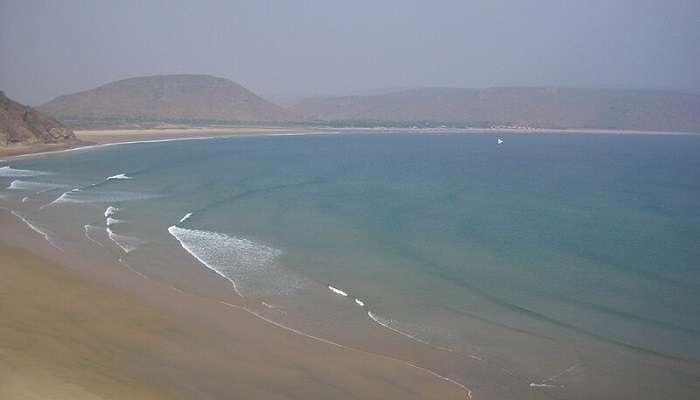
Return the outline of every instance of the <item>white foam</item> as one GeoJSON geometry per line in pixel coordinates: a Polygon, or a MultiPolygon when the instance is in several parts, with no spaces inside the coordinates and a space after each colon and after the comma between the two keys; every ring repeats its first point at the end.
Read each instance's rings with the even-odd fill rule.
{"type": "Polygon", "coordinates": [[[30,197],[26,196],[22,198],[21,201],[23,203],[27,202],[30,199],[28,198],[30,197]]]}
{"type": "Polygon", "coordinates": [[[0,177],[29,177],[43,175],[48,175],[48,173],[43,171],[32,170],[16,169],[9,166],[0,167],[0,177]]]}
{"type": "Polygon", "coordinates": [[[183,228],[176,226],[170,226],[168,231],[180,244],[185,250],[206,267],[230,282],[238,295],[243,296],[265,296],[289,294],[310,283],[307,279],[279,265],[277,259],[283,251],[250,240],[215,232],[183,228]]]}
{"type": "Polygon", "coordinates": [[[435,345],[426,340],[415,335],[398,328],[399,323],[393,319],[389,319],[378,316],[369,310],[368,309],[367,314],[369,318],[381,326],[403,336],[420,343],[442,350],[449,352],[453,352],[453,350],[448,348],[435,345]]]}
{"type": "Polygon", "coordinates": [[[109,217],[107,217],[106,220],[106,224],[107,226],[111,226],[117,224],[125,222],[124,220],[116,219],[109,217]]]}
{"type": "Polygon", "coordinates": [[[64,193],[52,202],[42,206],[42,209],[47,207],[65,203],[77,204],[94,203],[122,202],[129,201],[145,200],[157,197],[158,196],[138,193],[115,191],[105,192],[82,190],[79,187],[70,191],[64,193]]]}
{"type": "Polygon", "coordinates": [[[50,183],[43,182],[27,181],[16,179],[7,187],[7,190],[13,190],[30,191],[38,193],[53,190],[58,188],[65,187],[65,185],[50,183]]]}
{"type": "Polygon", "coordinates": [[[578,364],[576,363],[546,379],[538,383],[533,382],[528,385],[532,388],[563,388],[565,385],[558,385],[554,384],[555,380],[567,374],[574,372],[578,368],[578,364]]]}
{"type": "Polygon", "coordinates": [[[61,247],[56,244],[50,236],[48,230],[44,230],[40,228],[31,222],[26,218],[13,210],[10,210],[11,214],[23,221],[27,226],[35,232],[43,236],[51,246],[63,252],[64,251],[61,247]]]}
{"type": "Polygon", "coordinates": [[[40,207],[40,209],[44,209],[51,206],[65,202],[69,202],[73,201],[69,198],[69,194],[79,192],[80,188],[75,188],[70,191],[62,193],[59,197],[48,203],[40,207]]]}
{"type": "Polygon", "coordinates": [[[366,306],[365,305],[365,303],[361,300],[357,298],[354,299],[356,300],[354,300],[356,304],[362,307],[366,306]]]}
{"type": "Polygon", "coordinates": [[[393,320],[380,317],[372,313],[372,311],[368,310],[367,313],[370,319],[371,319],[378,324],[394,332],[424,344],[428,344],[427,342],[412,335],[408,333],[395,328],[391,325],[395,323],[393,320]]]}
{"type": "Polygon", "coordinates": [[[116,215],[114,214],[120,210],[119,208],[112,206],[108,206],[110,207],[107,207],[104,213],[104,217],[107,218],[111,216],[116,215]]]}
{"type": "Polygon", "coordinates": [[[126,175],[126,173],[122,173],[108,177],[105,179],[106,181],[113,180],[126,180],[133,179],[133,178],[126,175]]]}
{"type": "Polygon", "coordinates": [[[184,222],[192,216],[192,213],[188,213],[180,219],[178,223],[182,223],[184,222]]]}
{"type": "Polygon", "coordinates": [[[89,225],[84,225],[84,236],[90,241],[95,243],[101,247],[105,247],[101,242],[97,240],[90,236],[89,231],[92,230],[101,229],[103,228],[96,227],[89,225]]]}
{"type": "Polygon", "coordinates": [[[542,383],[533,383],[535,382],[531,383],[528,385],[532,388],[553,388],[560,387],[557,385],[548,384],[542,383]]]}
{"type": "Polygon", "coordinates": [[[346,297],[349,295],[345,292],[341,290],[330,285],[328,285],[328,288],[333,292],[336,294],[346,297]]]}
{"type": "Polygon", "coordinates": [[[109,238],[119,247],[126,253],[130,253],[142,245],[147,243],[141,239],[135,237],[117,234],[111,229],[107,226],[106,230],[109,238]]]}
{"type": "Polygon", "coordinates": [[[276,327],[316,341],[347,350],[365,354],[369,354],[403,364],[428,374],[436,378],[457,386],[464,390],[467,398],[472,400],[472,390],[463,384],[445,376],[439,374],[431,370],[406,361],[388,356],[375,353],[371,353],[341,344],[316,336],[307,333],[284,325],[266,317],[247,307],[236,305],[223,301],[219,301],[219,303],[228,307],[244,311],[276,327]]]}

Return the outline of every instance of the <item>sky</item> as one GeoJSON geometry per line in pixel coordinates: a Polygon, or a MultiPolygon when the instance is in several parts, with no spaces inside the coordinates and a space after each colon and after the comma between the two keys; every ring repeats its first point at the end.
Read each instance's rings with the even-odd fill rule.
{"type": "Polygon", "coordinates": [[[367,1],[363,0],[271,1],[72,1],[0,0],[0,89],[16,100],[35,106],[60,95],[89,89],[111,81],[138,76],[183,73],[208,74],[228,78],[262,95],[281,100],[312,95],[348,94],[396,88],[439,86],[478,88],[497,86],[567,86],[657,89],[700,92],[700,0],[557,0],[367,1]]]}

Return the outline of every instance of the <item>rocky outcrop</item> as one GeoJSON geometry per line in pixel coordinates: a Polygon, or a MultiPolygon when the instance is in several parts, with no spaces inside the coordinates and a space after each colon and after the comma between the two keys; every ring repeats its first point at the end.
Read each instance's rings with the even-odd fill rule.
{"type": "Polygon", "coordinates": [[[23,105],[12,100],[7,97],[0,90],[0,146],[4,147],[21,144],[25,145],[38,144],[67,143],[78,142],[73,132],[64,126],[57,120],[30,107],[23,105]]]}

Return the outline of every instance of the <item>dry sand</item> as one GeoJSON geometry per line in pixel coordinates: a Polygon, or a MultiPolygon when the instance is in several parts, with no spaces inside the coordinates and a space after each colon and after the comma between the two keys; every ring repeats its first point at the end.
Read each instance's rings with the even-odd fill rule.
{"type": "Polygon", "coordinates": [[[90,143],[103,144],[130,141],[135,141],[169,139],[201,137],[229,136],[240,135],[258,135],[288,133],[311,131],[313,129],[274,127],[202,127],[200,128],[194,127],[192,128],[162,128],[140,129],[121,129],[99,130],[76,130],[75,133],[80,140],[90,143]]]}
{"type": "MultiPolygon", "coordinates": [[[[133,281],[135,274],[124,280],[122,275],[113,275],[115,284],[91,276],[16,247],[0,243],[0,399],[159,399],[182,398],[231,399],[334,399],[351,398],[374,399],[463,399],[469,396],[464,389],[426,371],[387,357],[332,345],[279,328],[254,316],[240,308],[239,303],[229,306],[192,295],[166,290],[155,282],[133,281]],[[145,288],[153,293],[157,301],[150,301],[137,293],[145,288]]],[[[0,221],[0,238],[32,236],[26,227],[11,220],[6,212],[0,221]]]]}

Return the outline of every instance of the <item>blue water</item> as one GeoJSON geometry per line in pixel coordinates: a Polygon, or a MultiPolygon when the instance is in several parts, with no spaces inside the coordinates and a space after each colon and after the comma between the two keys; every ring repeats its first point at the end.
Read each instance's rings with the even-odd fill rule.
{"type": "MultiPolygon", "coordinates": [[[[123,145],[10,162],[13,170],[0,170],[0,185],[8,186],[17,179],[19,190],[2,189],[1,202],[50,232],[62,246],[96,246],[164,279],[176,280],[177,272],[168,273],[169,258],[210,273],[214,269],[251,303],[278,304],[297,319],[296,326],[330,335],[363,323],[377,324],[427,346],[482,358],[489,357],[513,368],[526,368],[509,358],[546,365],[553,349],[566,360],[550,361],[558,366],[582,365],[581,350],[591,348],[691,367],[695,374],[700,357],[700,136],[506,135],[501,146],[491,134],[345,134],[329,135],[232,138],[123,145]],[[115,242],[105,234],[105,210],[109,205],[118,208],[109,227],[115,242]],[[15,170],[44,171],[47,175],[25,176],[15,170]],[[345,299],[327,288],[329,284],[350,294],[345,299]],[[124,172],[130,179],[104,179],[124,172]],[[82,235],[88,228],[98,245],[82,235]]],[[[680,382],[696,394],[698,377],[692,376],[680,382]]],[[[546,372],[521,371],[529,378],[546,378],[546,372]]],[[[565,384],[585,384],[590,374],[565,384]]]]}

